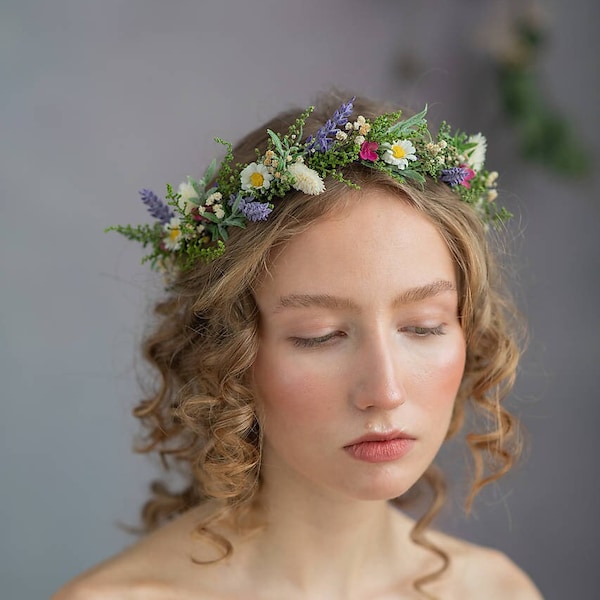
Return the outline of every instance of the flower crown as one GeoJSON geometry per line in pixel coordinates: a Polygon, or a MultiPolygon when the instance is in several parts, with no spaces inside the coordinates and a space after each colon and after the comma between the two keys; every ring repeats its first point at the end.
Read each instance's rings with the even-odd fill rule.
{"type": "Polygon", "coordinates": [[[273,209],[273,198],[282,198],[292,189],[311,195],[318,195],[325,191],[325,178],[330,176],[354,188],[359,187],[343,177],[342,168],[355,163],[384,172],[400,183],[411,181],[423,185],[427,176],[447,184],[465,202],[471,204],[486,224],[499,224],[513,215],[495,204],[497,172],[483,169],[487,140],[480,134],[469,136],[461,132],[452,133],[445,121],[434,138],[428,129],[425,117],[427,109],[401,121],[401,111],[384,114],[370,121],[361,116],[351,120],[354,98],[338,108],[333,115],[313,136],[303,139],[303,126],[315,107],[310,107],[300,115],[284,135],[268,130],[267,151],[262,155],[257,149],[257,160],[248,164],[233,164],[232,144],[218,138],[214,139],[227,147],[226,156],[218,167],[214,159],[200,180],[189,178],[175,190],[167,184],[166,203],[146,188],[140,192],[141,198],[156,221],[153,225],[117,226],[107,228],[152,248],[151,253],[143,258],[158,269],[190,268],[198,258],[209,262],[224,253],[230,227],[245,227],[247,222],[266,221],[273,209]]]}

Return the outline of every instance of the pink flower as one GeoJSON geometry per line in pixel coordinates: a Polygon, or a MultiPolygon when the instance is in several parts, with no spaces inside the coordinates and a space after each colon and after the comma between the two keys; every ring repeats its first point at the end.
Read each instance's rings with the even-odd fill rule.
{"type": "Polygon", "coordinates": [[[471,186],[469,182],[471,180],[476,176],[476,172],[465,164],[460,165],[463,170],[463,180],[459,183],[465,187],[470,189],[471,186]]]}
{"type": "Polygon", "coordinates": [[[361,159],[370,161],[375,162],[379,158],[377,152],[379,144],[375,142],[364,141],[361,146],[359,154],[361,159]]]}

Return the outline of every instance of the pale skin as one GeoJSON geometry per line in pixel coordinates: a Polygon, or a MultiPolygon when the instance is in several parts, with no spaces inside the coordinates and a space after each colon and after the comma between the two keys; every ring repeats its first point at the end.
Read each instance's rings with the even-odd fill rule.
{"type": "MultiPolygon", "coordinates": [[[[465,341],[457,315],[457,284],[454,264],[439,231],[423,216],[387,191],[368,190],[341,215],[324,219],[291,240],[275,258],[268,274],[258,284],[255,295],[260,314],[259,351],[253,371],[264,435],[264,449],[261,470],[263,484],[258,497],[267,525],[248,538],[223,525],[218,528],[234,545],[233,556],[211,566],[194,564],[189,558],[209,551],[207,542],[191,537],[191,531],[210,507],[198,507],[67,585],[53,600],[215,599],[248,600],[375,600],[423,598],[411,587],[414,579],[439,567],[439,558],[410,541],[411,520],[387,502],[407,491],[421,476],[443,443],[464,369],[465,341]],[[357,456],[349,449],[359,437],[393,431],[411,441],[401,455],[372,462],[357,456]]],[[[451,557],[451,566],[441,578],[425,590],[441,599],[534,600],[542,598],[528,577],[502,554],[433,532],[430,538],[451,557]]]]}

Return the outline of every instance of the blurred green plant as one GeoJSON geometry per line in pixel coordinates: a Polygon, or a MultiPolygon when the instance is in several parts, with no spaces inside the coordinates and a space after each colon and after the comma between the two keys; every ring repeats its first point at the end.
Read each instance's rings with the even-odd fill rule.
{"type": "Polygon", "coordinates": [[[545,32],[535,19],[522,18],[514,23],[511,51],[498,61],[498,76],[501,99],[504,109],[517,129],[520,137],[521,151],[526,159],[540,163],[556,172],[572,177],[579,177],[588,172],[591,164],[589,154],[579,141],[568,120],[548,104],[547,96],[540,87],[535,72],[541,49],[546,41],[545,32]]]}

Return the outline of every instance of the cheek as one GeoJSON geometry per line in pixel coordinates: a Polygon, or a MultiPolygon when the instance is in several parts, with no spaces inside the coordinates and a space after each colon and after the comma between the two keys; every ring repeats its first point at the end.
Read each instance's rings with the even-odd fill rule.
{"type": "Polygon", "coordinates": [[[430,362],[427,369],[421,373],[418,383],[428,390],[426,397],[426,405],[429,410],[434,411],[445,409],[450,413],[454,403],[464,372],[466,358],[464,341],[460,339],[450,347],[445,348],[436,355],[434,360],[430,362]]]}
{"type": "Polygon", "coordinates": [[[280,353],[263,349],[258,354],[253,368],[254,386],[256,391],[257,403],[266,430],[277,427],[279,431],[290,430],[306,422],[313,426],[329,412],[332,398],[331,377],[320,377],[314,370],[310,373],[296,361],[286,361],[280,353]]]}

